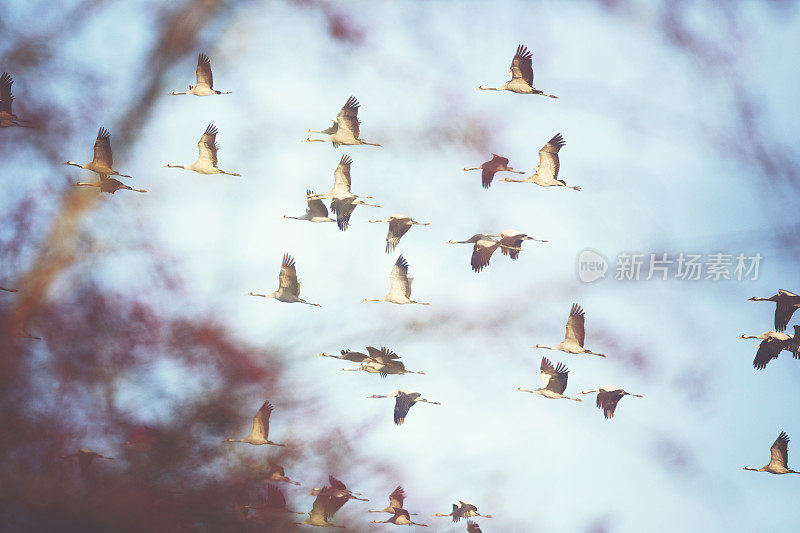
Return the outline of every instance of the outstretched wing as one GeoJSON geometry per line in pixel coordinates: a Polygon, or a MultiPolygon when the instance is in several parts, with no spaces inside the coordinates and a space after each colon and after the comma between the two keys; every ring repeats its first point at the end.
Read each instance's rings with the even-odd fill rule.
{"type": "Polygon", "coordinates": [[[482,533],[481,529],[477,523],[470,520],[468,520],[467,523],[467,532],[470,533],[482,533]]]}
{"type": "Polygon", "coordinates": [[[413,404],[415,403],[411,396],[404,393],[397,394],[394,410],[394,421],[397,426],[403,424],[405,417],[413,404]]]}
{"type": "Polygon", "coordinates": [[[14,98],[12,94],[12,89],[13,79],[7,72],[3,72],[2,76],[0,76],[0,114],[8,113],[8,115],[12,115],[12,103],[14,98]]]}
{"type": "Polygon", "coordinates": [[[342,231],[346,231],[349,226],[349,220],[357,205],[354,201],[354,196],[342,199],[333,199],[331,202],[331,209],[337,216],[337,226],[342,231]]]}
{"type": "Polygon", "coordinates": [[[770,452],[770,461],[769,466],[774,467],[779,467],[788,468],[788,443],[790,439],[786,433],[782,431],[771,447],[770,452]]]}
{"type": "Polygon", "coordinates": [[[279,278],[279,291],[284,290],[299,297],[300,287],[297,277],[294,259],[286,252],[283,257],[279,278]]]}
{"type": "Polygon", "coordinates": [[[497,248],[496,243],[498,241],[482,239],[474,244],[473,251],[471,258],[471,267],[474,272],[481,272],[485,267],[489,265],[491,257],[497,248]]]}
{"type": "Polygon", "coordinates": [[[565,342],[576,342],[579,346],[583,347],[585,338],[585,316],[584,312],[580,306],[576,304],[573,304],[571,310],[566,326],[565,342]]]}
{"type": "MultiPolygon", "coordinates": [[[[792,303],[786,304],[778,304],[776,301],[775,322],[775,330],[782,333],[786,328],[796,308],[792,303]]],[[[791,297],[796,300],[800,299],[797,295],[783,289],[779,289],[778,294],[781,295],[791,297]]]]}
{"type": "Polygon", "coordinates": [[[372,361],[377,362],[383,364],[387,364],[399,359],[399,357],[396,353],[386,347],[382,347],[379,351],[377,348],[371,346],[367,346],[369,357],[372,361]]]}
{"type": "Polygon", "coordinates": [[[405,495],[404,489],[400,485],[394,489],[394,490],[389,496],[390,503],[390,507],[394,508],[398,508],[402,509],[404,501],[405,495]]]}
{"type": "Polygon", "coordinates": [[[544,388],[558,394],[562,394],[566,388],[568,375],[568,369],[560,362],[555,368],[551,361],[543,357],[540,367],[540,371],[543,387],[544,388]]]}
{"type": "Polygon", "coordinates": [[[336,122],[339,130],[343,132],[349,132],[355,139],[359,138],[360,131],[359,127],[360,123],[358,119],[358,110],[360,106],[359,102],[352,96],[350,96],[337,116],[336,122]]]}
{"type": "Polygon", "coordinates": [[[311,190],[306,190],[307,198],[307,213],[313,217],[328,217],[328,210],[324,203],[321,199],[312,197],[315,193],[311,190]]]}
{"type": "Polygon", "coordinates": [[[566,144],[561,133],[558,133],[539,150],[540,162],[537,174],[542,177],[552,180],[557,179],[559,173],[560,165],[558,153],[561,148],[566,144]]]}
{"type": "Polygon", "coordinates": [[[110,141],[110,134],[108,130],[102,127],[99,129],[94,148],[94,154],[93,163],[96,165],[111,169],[113,168],[113,159],[110,141]]]}
{"type": "Polygon", "coordinates": [[[251,431],[251,435],[255,438],[265,440],[268,438],[269,430],[269,422],[271,414],[274,408],[268,401],[265,401],[260,408],[254,417],[251,431]]]}
{"type": "Polygon", "coordinates": [[[753,367],[762,371],[772,359],[777,359],[782,350],[787,347],[788,342],[785,340],[780,340],[776,338],[768,337],[761,342],[753,362],[753,367]]]}
{"type": "Polygon", "coordinates": [[[332,502],[328,492],[329,487],[323,487],[315,499],[312,506],[312,510],[308,513],[311,518],[321,518],[327,521],[333,516],[332,506],[332,502]]]}
{"type": "Polygon", "coordinates": [[[500,167],[507,167],[509,160],[506,158],[493,153],[493,158],[481,165],[482,171],[482,184],[483,188],[489,188],[496,173],[500,167]]]}
{"type": "Polygon", "coordinates": [[[523,238],[526,235],[518,234],[516,235],[509,235],[505,236],[500,239],[501,247],[501,252],[502,254],[510,257],[510,259],[514,260],[518,259],[520,248],[523,242],[523,238]]]}
{"type": "Polygon", "coordinates": [[[597,394],[596,403],[597,407],[603,409],[605,418],[612,418],[618,403],[622,396],[620,395],[618,391],[611,391],[599,390],[597,394]]]}
{"type": "Polygon", "coordinates": [[[202,87],[206,87],[213,90],[213,77],[209,57],[202,53],[198,57],[198,61],[196,70],[197,86],[198,88],[202,87]]]}
{"type": "Polygon", "coordinates": [[[218,130],[213,124],[209,124],[207,128],[198,143],[199,157],[199,161],[204,161],[210,164],[211,166],[216,167],[218,162],[217,157],[217,152],[219,148],[215,140],[218,130]]]}
{"type": "Polygon", "coordinates": [[[520,44],[518,47],[510,68],[512,79],[519,79],[523,80],[531,87],[533,87],[532,55],[525,46],[520,44]]]}
{"type": "Polygon", "coordinates": [[[390,294],[395,294],[409,298],[411,293],[411,281],[408,276],[408,263],[401,254],[392,269],[390,276],[390,294]]]}
{"type": "Polygon", "coordinates": [[[490,188],[491,184],[496,173],[495,169],[485,166],[482,169],[482,184],[483,188],[490,188]]]}
{"type": "Polygon", "coordinates": [[[276,485],[269,484],[267,488],[266,508],[274,510],[281,511],[287,510],[285,497],[282,491],[276,485]]]}
{"type": "Polygon", "coordinates": [[[392,253],[395,249],[401,238],[407,233],[411,226],[410,219],[400,219],[394,218],[389,222],[389,226],[386,240],[387,242],[386,249],[386,253],[392,253]]]}
{"type": "Polygon", "coordinates": [[[352,163],[352,159],[347,155],[343,155],[334,172],[334,189],[341,189],[350,193],[351,189],[351,178],[350,171],[352,163]]]}
{"type": "Polygon", "coordinates": [[[347,488],[345,484],[341,481],[336,478],[332,475],[329,475],[329,482],[333,488],[341,490],[347,490],[347,488]]]}

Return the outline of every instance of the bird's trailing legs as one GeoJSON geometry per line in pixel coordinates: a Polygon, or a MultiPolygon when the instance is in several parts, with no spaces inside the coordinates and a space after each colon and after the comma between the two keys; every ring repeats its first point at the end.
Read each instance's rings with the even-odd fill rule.
{"type": "Polygon", "coordinates": [[[241,177],[242,175],[238,173],[232,173],[224,171],[220,169],[218,169],[220,174],[228,175],[232,176],[241,177]]]}

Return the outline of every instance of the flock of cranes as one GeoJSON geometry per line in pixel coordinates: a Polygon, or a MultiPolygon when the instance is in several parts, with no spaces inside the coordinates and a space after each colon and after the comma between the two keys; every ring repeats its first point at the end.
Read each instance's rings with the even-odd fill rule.
{"type": "MultiPolygon", "coordinates": [[[[353,158],[343,154],[335,170],[333,187],[320,195],[306,188],[306,211],[303,215],[282,217],[316,223],[335,222],[340,230],[346,231],[357,205],[381,207],[364,201],[373,197],[353,194],[351,172],[353,158]],[[330,201],[331,217],[324,201],[330,201]]],[[[754,368],[763,369],[784,350],[800,360],[800,325],[794,325],[795,336],[783,333],[796,309],[800,308],[800,296],[784,290],[769,298],[752,297],[753,301],[775,302],[775,330],[758,335],[741,335],[741,339],[761,339],[754,363],[754,368]]],[[[480,233],[461,241],[449,240],[446,244],[474,244],[470,262],[473,271],[477,273],[489,266],[492,255],[498,250],[511,260],[517,260],[525,241],[548,242],[513,229],[492,234],[480,233]]],[[[147,191],[130,187],[113,177],[131,178],[114,168],[110,131],[101,127],[96,138],[92,161],[83,165],[69,160],[63,164],[91,171],[99,176],[98,182],[76,182],[76,186],[98,187],[103,192],[114,194],[117,190],[147,191]]],[[[298,524],[329,527],[345,527],[331,523],[332,516],[350,500],[368,501],[331,475],[326,486],[309,491],[315,499],[306,519],[298,524]]],[[[361,371],[386,376],[425,372],[408,370],[395,351],[368,346],[365,353],[342,349],[339,355],[322,352],[319,356],[344,360],[358,365],[341,371],[361,371]]],[[[305,130],[325,137],[307,138],[303,142],[331,142],[333,147],[364,145],[382,147],[360,138],[359,102],[351,95],[327,130],[305,130]]],[[[539,151],[539,164],[526,179],[501,178],[503,182],[532,183],[544,187],[566,187],[580,192],[581,187],[568,185],[559,176],[559,153],[566,143],[561,133],[556,133],[539,151]]],[[[498,87],[478,86],[478,90],[499,90],[558,98],[533,87],[532,55],[525,46],[519,45],[510,68],[511,80],[498,87]]],[[[199,140],[197,161],[187,165],[168,163],[165,168],[179,168],[203,174],[242,175],[219,169],[216,125],[209,124],[199,140]]],[[[541,387],[536,389],[515,389],[552,399],[582,400],[565,395],[569,374],[566,364],[542,357],[540,367],[541,387]]],[[[567,322],[564,340],[553,346],[536,344],[533,348],[606,357],[585,347],[585,313],[579,305],[573,303],[567,322]]],[[[277,291],[267,294],[251,292],[247,295],[273,299],[283,302],[321,306],[300,298],[300,286],[293,257],[287,253],[283,255],[277,291]]],[[[362,301],[428,305],[411,299],[413,277],[408,276],[409,262],[400,254],[390,273],[390,290],[384,297],[362,301]]],[[[269,440],[269,425],[274,406],[265,400],[253,418],[251,432],[241,439],[226,438],[224,442],[257,445],[286,446],[269,440]]],[[[385,252],[394,253],[400,241],[412,227],[430,225],[401,214],[394,214],[384,219],[371,219],[368,223],[388,223],[385,252]]],[[[393,420],[398,426],[403,424],[412,406],[417,403],[442,404],[422,397],[422,393],[400,388],[391,394],[374,394],[367,398],[395,398],[393,420]]],[[[388,513],[392,517],[372,522],[428,527],[411,519],[415,515],[404,508],[405,492],[400,485],[389,495],[389,507],[368,512],[388,513]]],[[[621,399],[626,396],[643,398],[616,386],[604,385],[579,394],[596,394],[596,405],[607,419],[612,418],[621,399]]],[[[210,59],[201,53],[197,61],[196,84],[187,91],[168,94],[204,96],[232,94],[214,89],[210,59]]],[[[4,72],[0,78],[0,127],[32,127],[12,112],[12,77],[4,72]]],[[[759,469],[743,467],[748,470],[778,474],[799,473],[788,468],[788,436],[782,431],[772,446],[770,463],[759,469]]],[[[240,506],[246,518],[252,513],[290,513],[283,492],[271,483],[261,504],[240,506]]],[[[497,172],[526,174],[509,166],[509,158],[492,153],[492,159],[463,171],[481,170],[482,186],[489,189],[497,172]]],[[[459,501],[450,513],[432,515],[436,517],[451,517],[455,523],[464,518],[492,518],[479,513],[475,505],[459,501]]],[[[114,460],[86,448],[63,458],[75,457],[82,471],[87,471],[95,459],[114,460]]],[[[271,464],[267,479],[272,483],[301,484],[286,476],[282,466],[271,464]]],[[[468,520],[467,532],[477,533],[481,531],[477,523],[468,520]]],[[[0,287],[1,291],[12,292],[17,290],[0,287]]]]}

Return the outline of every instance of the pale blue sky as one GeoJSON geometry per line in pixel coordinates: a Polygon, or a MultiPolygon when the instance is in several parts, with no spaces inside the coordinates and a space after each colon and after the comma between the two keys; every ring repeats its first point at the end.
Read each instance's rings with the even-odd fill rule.
{"type": "MultiPolygon", "coordinates": [[[[159,299],[159,288],[150,285],[150,258],[127,250],[126,243],[153,241],[190,288],[188,300],[158,304],[189,316],[214,314],[249,342],[285,352],[298,400],[317,401],[321,410],[355,432],[366,425],[357,455],[394,461],[410,510],[426,517],[462,498],[497,518],[481,522],[484,531],[584,530],[602,523],[609,531],[790,531],[799,519],[800,479],[739,471],[767,463],[769,447],[781,429],[792,435],[790,466],[795,465],[800,426],[791,409],[799,401],[800,366],[785,355],[758,373],[750,365],[757,345],[736,335],[770,330],[774,306],[744,299],[798,289],[794,257],[771,253],[768,229],[797,221],[793,211],[778,218],[762,203],[784,190],[759,173],[748,154],[735,154],[740,125],[731,115],[736,85],[755,93],[767,134],[792,146],[800,134],[793,112],[798,76],[798,9],[775,11],[758,3],[736,7],[746,26],[734,44],[735,75],[712,67],[667,43],[656,27],[657,10],[640,1],[614,15],[592,3],[356,2],[345,8],[367,35],[359,47],[331,41],[319,12],[277,2],[243,6],[206,53],[211,57],[216,87],[234,94],[212,98],[166,97],[193,81],[196,57],[188,56],[170,71],[170,83],[136,146],[114,145],[115,163],[150,193],[107,196],[87,223],[87,232],[106,253],[90,261],[102,285],[159,299]],[[620,252],[763,252],[762,276],[757,282],[579,282],[574,269],[577,253],[588,246],[612,257],[620,252]],[[326,191],[341,154],[353,156],[353,189],[384,207],[356,209],[349,231],[279,218],[303,213],[305,188],[326,191]],[[560,176],[583,192],[500,182],[483,191],[478,172],[462,173],[495,152],[509,156],[514,167],[529,171],[538,164],[538,149],[557,132],[564,133],[560,176]],[[623,400],[613,421],[605,421],[590,396],[581,404],[518,393],[516,387],[537,388],[542,354],[570,367],[569,395],[609,383],[646,397],[623,400]],[[432,226],[413,228],[397,246],[412,266],[415,299],[432,302],[430,307],[359,303],[385,294],[395,255],[384,254],[386,226],[365,223],[392,213],[405,213],[432,226]],[[498,255],[481,275],[469,271],[469,247],[445,246],[443,242],[512,228],[551,242],[527,244],[516,263],[498,255]],[[388,345],[425,376],[388,377],[338,372],[342,362],[314,357],[315,353],[388,345]],[[299,142],[308,128],[325,128],[351,93],[361,101],[362,137],[385,146],[333,149],[329,145],[299,142]],[[532,49],[536,84],[559,100],[473,90],[478,84],[502,84],[518,42],[532,49]],[[587,346],[610,357],[599,359],[529,349],[534,343],[557,344],[573,301],[587,310],[587,346]],[[323,304],[322,309],[245,297],[246,291],[273,291],[283,252],[294,254],[305,298],[323,304]],[[200,175],[160,166],[194,161],[197,141],[209,121],[219,126],[220,167],[244,177],[200,175]],[[392,401],[365,398],[409,387],[444,405],[416,405],[401,428],[391,421],[392,401]],[[488,141],[481,152],[457,141],[474,124],[484,126],[488,141]]],[[[130,96],[128,65],[137,64],[151,46],[145,2],[111,6],[63,49],[64,67],[108,72],[80,90],[97,93],[96,119],[63,145],[65,160],[87,161],[97,127],[119,119],[114,103],[130,96]],[[100,24],[124,19],[125,27],[100,24]]],[[[143,387],[133,378],[126,394],[158,417],[158,388],[196,390],[195,376],[164,367],[143,387]]],[[[15,173],[41,185],[79,177],[81,170],[24,165],[20,154],[15,173]]],[[[690,19],[714,42],[725,43],[717,10],[700,3],[690,19]]],[[[315,431],[314,420],[282,421],[277,410],[272,429],[277,439],[301,439],[315,431]]],[[[392,488],[357,476],[349,483],[381,504],[392,488]]],[[[337,522],[372,520],[357,501],[337,515],[337,522]]],[[[30,8],[19,3],[9,18],[34,25],[30,8]]],[[[436,531],[461,531],[465,526],[430,517],[436,531]]],[[[245,391],[255,409],[263,399],[258,391],[245,391]]],[[[294,468],[320,478],[312,463],[294,468]]],[[[69,273],[52,291],[69,291],[69,273]]],[[[297,495],[295,507],[304,508],[312,499],[297,495]]],[[[24,94],[26,81],[19,79],[14,91],[24,94]]],[[[14,196],[8,179],[0,192],[14,196]]]]}

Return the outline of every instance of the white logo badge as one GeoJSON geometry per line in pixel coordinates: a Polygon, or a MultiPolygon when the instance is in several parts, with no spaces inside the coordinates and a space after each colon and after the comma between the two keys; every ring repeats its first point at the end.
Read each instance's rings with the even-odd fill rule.
{"type": "Polygon", "coordinates": [[[608,268],[608,260],[595,250],[589,249],[585,249],[579,255],[577,261],[577,266],[578,276],[581,281],[585,283],[590,283],[598,280],[604,278],[608,268]]]}

